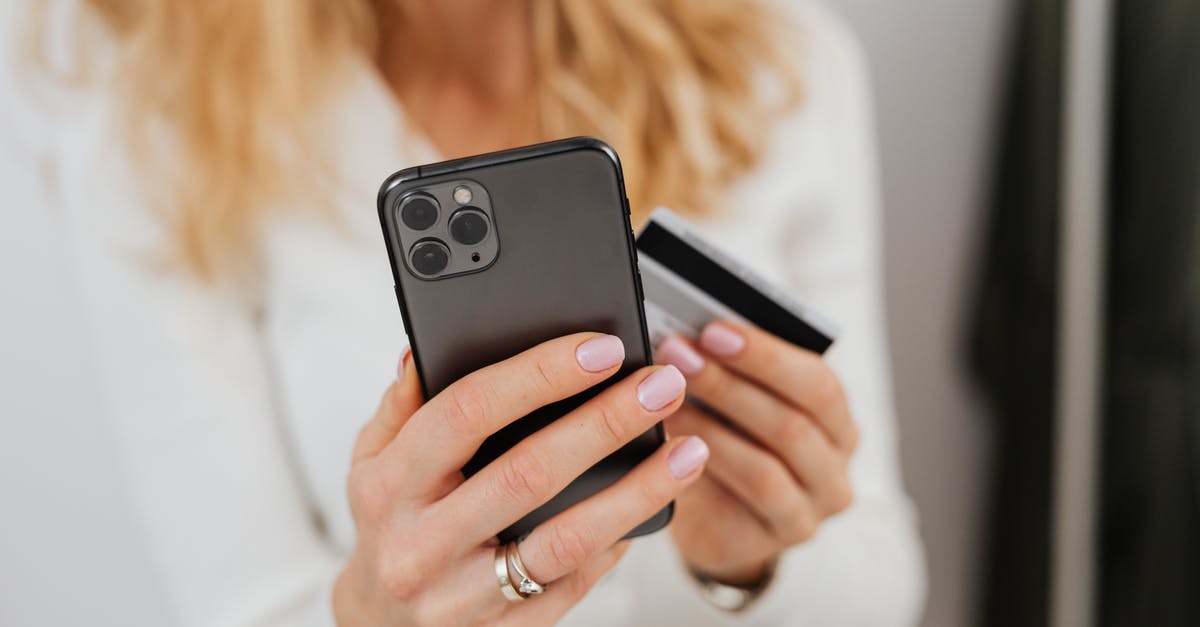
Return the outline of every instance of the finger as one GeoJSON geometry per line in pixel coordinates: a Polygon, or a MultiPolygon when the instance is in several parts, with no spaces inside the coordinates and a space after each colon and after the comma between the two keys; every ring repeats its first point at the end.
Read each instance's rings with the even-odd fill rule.
{"type": "Polygon", "coordinates": [[[812,496],[818,510],[823,517],[838,513],[849,507],[853,498],[853,490],[850,482],[848,468],[849,458],[845,453],[833,448],[822,436],[821,438],[806,438],[801,440],[792,464],[798,468],[798,477],[801,483],[812,496]]]}
{"type": "Polygon", "coordinates": [[[616,372],[624,361],[624,349],[618,337],[594,333],[578,333],[550,340],[513,357],[471,373],[443,390],[418,410],[404,427],[401,434],[382,453],[391,477],[403,478],[405,491],[410,494],[420,493],[442,484],[440,480],[451,473],[458,473],[487,437],[503,427],[545,405],[570,397],[606,379],[616,372]]]}
{"type": "MultiPolygon", "coordinates": [[[[744,429],[764,448],[783,462],[787,469],[806,491],[822,515],[828,515],[842,511],[848,506],[852,495],[847,472],[848,454],[835,448],[826,434],[810,418],[786,407],[771,409],[769,403],[771,396],[749,384],[745,384],[753,390],[733,392],[737,384],[722,383],[708,388],[694,380],[688,387],[696,397],[732,423],[744,429]],[[730,393],[713,396],[707,392],[727,385],[730,393]],[[754,399],[756,393],[769,399],[754,399]],[[730,416],[750,417],[745,419],[734,419],[730,416]]],[[[705,414],[704,419],[722,426],[719,420],[705,414]]],[[[724,372],[721,376],[739,379],[738,375],[724,372]]],[[[719,367],[714,364],[707,367],[706,371],[717,371],[719,367]]],[[[741,437],[735,431],[729,430],[734,437],[741,437]]],[[[693,411],[705,413],[702,409],[693,407],[693,411]]]]}
{"type": "Polygon", "coordinates": [[[377,455],[396,435],[412,415],[421,405],[423,400],[417,376],[413,367],[410,349],[406,347],[399,362],[397,378],[388,388],[373,418],[362,427],[355,442],[352,458],[353,462],[377,455]]]}
{"type": "Polygon", "coordinates": [[[469,543],[478,543],[490,538],[557,494],[581,474],[665,418],[682,403],[686,382],[675,367],[652,366],[637,371],[550,425],[531,435],[467,480],[457,489],[432,507],[435,517],[441,512],[452,537],[466,538],[469,543]]]}
{"type": "Polygon", "coordinates": [[[693,436],[669,441],[651,456],[607,489],[573,506],[536,528],[519,546],[520,554],[532,578],[540,582],[552,582],[571,573],[599,552],[618,541],[632,529],[649,519],[665,507],[686,487],[699,478],[709,453],[703,440],[693,436]]]}
{"type": "Polygon", "coordinates": [[[688,368],[689,394],[737,426],[787,463],[791,471],[799,477],[804,463],[800,458],[808,448],[827,442],[827,435],[806,415],[779,397],[714,361],[704,361],[684,339],[672,337],[660,346],[657,357],[659,362],[681,364],[688,368]]]}
{"type": "Polygon", "coordinates": [[[668,427],[672,433],[696,434],[709,443],[713,455],[706,471],[747,506],[777,538],[792,543],[807,539],[815,530],[820,518],[812,497],[778,458],[726,427],[691,404],[686,404],[668,420],[668,427]]]}
{"type": "Polygon", "coordinates": [[[680,549],[688,553],[690,565],[701,572],[716,572],[729,569],[729,565],[759,563],[778,552],[780,542],[773,530],[767,525],[724,485],[715,479],[708,471],[676,499],[676,516],[672,523],[674,527],[673,538],[680,549]],[[684,547],[683,542],[700,545],[684,547]]]}
{"type": "Polygon", "coordinates": [[[525,603],[513,606],[512,610],[504,615],[499,624],[519,626],[556,624],[563,615],[582,600],[598,581],[622,559],[629,547],[629,541],[622,541],[590,560],[578,569],[556,582],[542,595],[525,603]]]}
{"type": "Polygon", "coordinates": [[[834,443],[844,450],[853,450],[857,443],[857,435],[839,379],[824,358],[817,354],[801,348],[753,326],[726,322],[714,322],[705,327],[699,338],[699,347],[707,354],[739,373],[804,409],[826,430],[834,443]]]}

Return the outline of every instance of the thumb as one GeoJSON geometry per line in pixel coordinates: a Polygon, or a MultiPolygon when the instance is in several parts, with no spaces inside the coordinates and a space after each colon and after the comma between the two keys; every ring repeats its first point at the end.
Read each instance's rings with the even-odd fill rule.
{"type": "Polygon", "coordinates": [[[417,375],[414,367],[410,350],[406,346],[398,366],[398,377],[388,388],[373,418],[363,426],[354,445],[353,459],[355,463],[365,458],[374,456],[390,443],[415,411],[423,405],[424,401],[417,375]]]}

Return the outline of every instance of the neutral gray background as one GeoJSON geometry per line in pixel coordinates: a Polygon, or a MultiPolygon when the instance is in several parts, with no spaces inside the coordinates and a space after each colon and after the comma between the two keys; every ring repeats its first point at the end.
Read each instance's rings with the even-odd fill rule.
{"type": "MultiPolygon", "coordinates": [[[[986,168],[999,49],[1007,4],[1002,0],[924,0],[830,0],[860,32],[873,66],[883,152],[889,313],[906,481],[920,508],[931,569],[931,595],[926,624],[938,626],[968,625],[975,590],[988,431],[985,417],[969,393],[961,365],[962,308],[986,168]]],[[[119,457],[102,419],[89,411],[100,399],[85,338],[72,312],[76,305],[69,262],[54,237],[62,224],[28,183],[39,178],[38,164],[0,161],[4,199],[0,212],[0,286],[4,286],[0,316],[0,605],[0,626],[80,625],[169,625],[119,481],[119,457]],[[74,555],[71,563],[48,562],[39,557],[53,545],[56,555],[74,555]]]]}
{"type": "Polygon", "coordinates": [[[925,624],[942,627],[972,624],[977,590],[990,432],[986,414],[971,392],[963,362],[962,340],[966,332],[965,308],[986,188],[998,88],[1011,3],[1006,0],[831,0],[831,4],[848,19],[864,43],[872,67],[882,147],[889,323],[900,422],[903,472],[920,512],[932,580],[925,624]]]}

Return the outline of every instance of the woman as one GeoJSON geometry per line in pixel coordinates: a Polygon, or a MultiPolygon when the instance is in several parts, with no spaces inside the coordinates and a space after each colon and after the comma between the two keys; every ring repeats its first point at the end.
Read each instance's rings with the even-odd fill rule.
{"type": "Polygon", "coordinates": [[[79,58],[66,64],[87,82],[62,96],[28,146],[54,167],[56,195],[67,214],[103,372],[104,408],[116,421],[139,514],[180,622],[189,625],[641,624],[902,624],[915,622],[923,589],[913,514],[898,476],[877,267],[877,212],[868,96],[860,57],[842,28],[817,6],[801,3],[785,15],[750,0],[625,2],[452,0],[229,2],[91,0],[72,17],[79,58]],[[581,133],[603,136],[622,153],[638,220],[656,203],[685,209],[716,242],[840,322],[845,333],[826,361],[749,327],[716,322],[694,343],[675,338],[657,349],[659,365],[635,374],[467,481],[457,470],[483,436],[534,408],[588,387],[611,374],[623,351],[616,339],[589,333],[558,338],[467,377],[436,398],[422,402],[396,311],[374,209],[376,187],[389,172],[411,165],[581,133]],[[671,440],[621,483],[543,525],[514,548],[544,595],[509,601],[494,571],[494,534],[626,438],[665,417],[671,440]],[[627,530],[674,498],[679,506],[670,530],[630,543],[617,541],[627,530]]]}

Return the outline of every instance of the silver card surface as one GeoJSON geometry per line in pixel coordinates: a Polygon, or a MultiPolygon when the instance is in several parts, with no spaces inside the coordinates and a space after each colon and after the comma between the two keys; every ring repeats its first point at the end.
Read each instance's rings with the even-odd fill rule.
{"type": "Polygon", "coordinates": [[[832,344],[838,332],[835,325],[811,308],[799,303],[784,291],[704,240],[684,219],[664,208],[658,208],[651,215],[651,219],[638,237],[637,244],[647,320],[653,347],[674,334],[694,338],[711,321],[725,319],[751,323],[810,351],[822,353],[832,344]]]}

